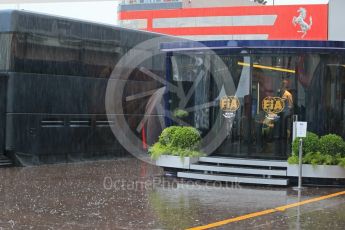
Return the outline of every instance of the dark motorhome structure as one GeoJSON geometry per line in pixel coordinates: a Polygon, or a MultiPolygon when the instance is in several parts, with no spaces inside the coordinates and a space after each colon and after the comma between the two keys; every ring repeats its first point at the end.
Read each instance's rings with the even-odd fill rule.
{"type": "MultiPolygon", "coordinates": [[[[138,44],[149,39],[162,35],[132,30],[110,26],[21,11],[0,11],[0,18],[0,117],[0,154],[5,155],[21,165],[77,161],[87,159],[103,159],[126,155],[126,152],[117,141],[112,133],[107,119],[105,107],[105,95],[108,79],[115,65],[122,56],[138,44]]],[[[132,94],[156,88],[158,83],[149,78],[141,71],[134,69],[130,78],[131,84],[127,84],[126,92],[132,94]]],[[[140,118],[146,98],[126,105],[124,111],[125,115],[130,122],[134,123],[140,118]]],[[[160,76],[164,71],[164,58],[154,58],[142,63],[142,67],[160,76]]]]}
{"type": "MultiPolygon", "coordinates": [[[[184,165],[175,162],[171,163],[163,158],[158,161],[159,165],[177,170],[177,177],[185,178],[255,184],[264,184],[286,186],[299,175],[298,166],[294,164],[288,164],[287,159],[291,154],[291,144],[298,131],[292,127],[295,120],[307,122],[307,130],[319,135],[336,134],[345,138],[345,43],[341,41],[301,41],[226,40],[222,41],[206,41],[202,42],[188,41],[165,43],[161,44],[161,50],[167,53],[166,77],[172,87],[182,87],[189,95],[177,94],[178,90],[169,90],[169,110],[182,109],[188,112],[188,116],[183,120],[201,131],[203,136],[202,150],[211,154],[184,165]],[[181,99],[186,101],[181,106],[181,99]]],[[[303,164],[302,169],[303,178],[310,183],[335,183],[344,184],[345,170],[339,165],[317,165],[303,164]]]]}
{"type": "MultiPolygon", "coordinates": [[[[197,127],[205,133],[213,131],[215,137],[224,132],[227,137],[212,150],[214,156],[286,160],[291,152],[291,142],[293,137],[292,122],[295,116],[299,121],[308,121],[308,131],[321,135],[333,133],[345,137],[345,43],[338,41],[284,41],[242,40],[240,41],[213,41],[195,42],[191,41],[163,43],[160,48],[166,52],[171,66],[167,67],[167,79],[174,85],[182,84],[186,90],[193,87],[193,81],[198,78],[198,87],[194,87],[194,93],[185,109],[190,112],[189,121],[191,125],[197,127]],[[235,108],[224,111],[219,103],[225,95],[235,97],[235,108]],[[227,112],[234,116],[229,119],[223,116],[227,112]],[[230,127],[226,124],[230,121],[230,127]]],[[[175,93],[169,92],[172,101],[170,110],[174,110],[180,100],[175,93]]]]}

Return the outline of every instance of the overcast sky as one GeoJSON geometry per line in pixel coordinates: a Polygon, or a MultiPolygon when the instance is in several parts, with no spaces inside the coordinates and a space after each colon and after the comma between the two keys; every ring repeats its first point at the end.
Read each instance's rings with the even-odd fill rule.
{"type": "MultiPolygon", "coordinates": [[[[117,9],[118,1],[98,1],[96,2],[91,0],[83,2],[72,2],[50,3],[32,3],[10,4],[1,4],[3,2],[10,2],[0,0],[0,5],[0,9],[22,9],[26,10],[58,15],[80,19],[115,25],[117,24],[117,9]]],[[[330,0],[274,0],[275,5],[280,4],[315,4],[326,3],[330,0]]],[[[272,4],[273,0],[266,0],[268,4],[272,4]]],[[[24,0],[29,1],[31,0],[24,0]]]]}
{"type": "Polygon", "coordinates": [[[117,24],[117,1],[98,1],[96,2],[90,1],[86,2],[79,2],[49,3],[11,4],[0,4],[0,9],[22,9],[30,11],[40,12],[45,13],[58,15],[80,19],[99,22],[104,23],[115,25],[117,24]]]}

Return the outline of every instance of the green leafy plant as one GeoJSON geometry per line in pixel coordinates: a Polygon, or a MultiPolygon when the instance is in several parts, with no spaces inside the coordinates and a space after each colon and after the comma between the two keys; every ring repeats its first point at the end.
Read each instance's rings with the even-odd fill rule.
{"type": "MultiPolygon", "coordinates": [[[[345,168],[345,143],[341,137],[337,135],[333,134],[329,134],[325,135],[320,138],[314,133],[308,132],[306,137],[303,142],[303,157],[302,162],[305,164],[311,164],[315,166],[318,165],[339,165],[345,168]]],[[[299,164],[298,152],[298,148],[299,140],[295,139],[292,146],[293,150],[293,154],[288,159],[289,164],[299,164]]]]}
{"type": "Polygon", "coordinates": [[[338,165],[345,168],[345,157],[343,157],[338,160],[338,165]]]}
{"type": "Polygon", "coordinates": [[[158,159],[162,155],[167,155],[180,156],[181,158],[186,157],[195,157],[204,155],[199,151],[199,145],[201,140],[201,136],[197,129],[190,127],[175,126],[171,126],[163,130],[160,136],[158,141],[153,146],[149,148],[149,153],[153,159],[158,159]]]}
{"type": "MultiPolygon", "coordinates": [[[[302,162],[304,164],[311,164],[315,166],[318,165],[337,165],[338,163],[337,159],[334,156],[326,154],[322,154],[321,152],[309,152],[303,157],[302,162]]],[[[289,157],[288,162],[290,164],[297,164],[299,163],[299,159],[297,155],[292,155],[294,156],[289,157]]]]}
{"type": "Polygon", "coordinates": [[[342,137],[339,136],[335,134],[329,134],[321,137],[319,143],[320,152],[324,153],[322,154],[327,154],[335,156],[336,155],[340,153],[341,155],[345,156],[344,154],[345,152],[345,144],[342,138],[342,137]]]}
{"type": "Polygon", "coordinates": [[[303,163],[306,163],[311,164],[315,166],[316,165],[334,165],[335,161],[334,157],[330,155],[326,154],[322,154],[321,152],[313,152],[315,153],[310,152],[309,154],[308,152],[303,160],[303,163]]]}
{"type": "Polygon", "coordinates": [[[187,117],[189,114],[187,111],[180,109],[176,109],[175,111],[174,109],[173,115],[174,117],[181,118],[187,117]]]}
{"type": "Polygon", "coordinates": [[[159,143],[164,146],[166,146],[172,142],[173,135],[175,134],[176,130],[177,130],[181,127],[177,126],[172,126],[165,128],[162,132],[159,137],[159,139],[158,143],[159,143]]]}
{"type": "Polygon", "coordinates": [[[179,148],[184,149],[196,150],[199,146],[201,138],[201,136],[198,130],[192,127],[178,127],[172,136],[171,142],[171,146],[179,148]]]}
{"type": "MultiPolygon", "coordinates": [[[[307,132],[307,136],[305,138],[301,138],[303,139],[303,155],[304,155],[310,152],[315,152],[319,151],[319,138],[316,134],[311,132],[307,132]]],[[[298,157],[299,139],[300,138],[296,138],[293,142],[292,145],[293,155],[297,155],[298,157]]]]}
{"type": "Polygon", "coordinates": [[[299,159],[297,155],[293,155],[288,158],[288,163],[291,164],[299,164],[299,159]]]}

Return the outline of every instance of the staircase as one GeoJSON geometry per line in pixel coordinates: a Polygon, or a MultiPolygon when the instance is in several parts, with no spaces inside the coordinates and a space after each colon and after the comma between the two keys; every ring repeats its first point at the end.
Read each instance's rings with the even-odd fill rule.
{"type": "Polygon", "coordinates": [[[198,162],[194,164],[190,164],[190,170],[178,171],[177,177],[194,179],[220,181],[250,184],[258,184],[269,185],[286,186],[288,185],[287,172],[287,161],[269,160],[247,159],[238,158],[216,157],[201,157],[198,162]]]}
{"type": "Polygon", "coordinates": [[[13,163],[9,158],[2,154],[0,154],[0,168],[6,167],[10,167],[13,166],[13,163]]]}

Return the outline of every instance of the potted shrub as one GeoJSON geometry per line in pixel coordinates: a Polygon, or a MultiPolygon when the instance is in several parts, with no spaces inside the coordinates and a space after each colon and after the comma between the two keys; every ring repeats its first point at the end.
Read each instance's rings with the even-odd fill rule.
{"type": "Polygon", "coordinates": [[[189,113],[186,111],[182,109],[175,109],[173,113],[173,116],[177,118],[181,119],[185,118],[189,116],[189,113]]]}
{"type": "MultiPolygon", "coordinates": [[[[320,138],[314,133],[308,132],[306,137],[303,141],[303,160],[302,173],[303,177],[328,178],[345,178],[345,143],[341,137],[337,135],[331,134],[325,135],[320,138]]],[[[289,165],[288,168],[288,176],[298,176],[298,146],[299,140],[296,138],[293,143],[293,151],[292,155],[288,160],[289,165]]]]}
{"type": "Polygon", "coordinates": [[[189,165],[198,161],[198,158],[203,155],[199,150],[201,138],[200,134],[197,129],[192,127],[182,126],[172,126],[164,129],[159,137],[158,141],[153,146],[149,148],[149,152],[152,158],[152,159],[156,160],[156,165],[164,167],[181,168],[189,169],[189,165]]]}

